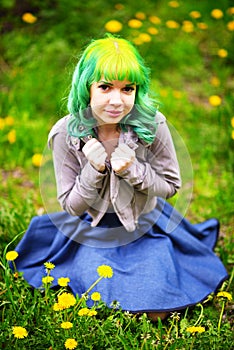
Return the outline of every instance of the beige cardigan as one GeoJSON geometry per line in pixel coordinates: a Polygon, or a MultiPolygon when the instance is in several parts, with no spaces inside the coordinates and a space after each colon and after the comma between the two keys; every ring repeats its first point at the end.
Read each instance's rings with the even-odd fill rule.
{"type": "Polygon", "coordinates": [[[66,116],[58,121],[52,128],[48,138],[49,144],[53,151],[53,155],[55,174],[57,186],[58,199],[63,209],[72,215],[79,216],[85,212],[89,213],[93,220],[91,225],[96,226],[99,222],[106,212],[115,212],[127,231],[134,231],[137,226],[139,216],[144,213],[148,213],[155,208],[157,197],[168,198],[174,195],[181,185],[179,167],[171,135],[167,125],[165,117],[158,111],[156,117],[158,127],[154,141],[151,146],[140,140],[130,127],[127,132],[121,132],[119,140],[119,143],[123,142],[136,151],[136,160],[129,168],[121,173],[115,174],[107,162],[107,169],[105,173],[98,172],[87,160],[81,149],[82,143],[79,139],[68,135],[67,130],[67,122],[70,116],[66,116]]]}

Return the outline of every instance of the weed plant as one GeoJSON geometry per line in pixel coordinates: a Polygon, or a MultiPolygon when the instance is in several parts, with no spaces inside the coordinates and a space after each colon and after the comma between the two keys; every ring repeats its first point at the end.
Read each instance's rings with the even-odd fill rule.
{"type": "MultiPolygon", "coordinates": [[[[0,200],[1,288],[1,344],[3,349],[140,349],[233,349],[233,305],[231,296],[233,292],[233,244],[234,218],[233,180],[234,158],[233,70],[234,56],[233,36],[234,26],[234,7],[230,0],[218,2],[202,1],[185,1],[143,0],[139,3],[133,0],[123,2],[98,0],[94,1],[67,0],[42,1],[21,1],[5,0],[1,2],[0,27],[1,34],[0,53],[1,84],[0,89],[0,184],[1,196],[0,200]],[[153,323],[144,315],[134,315],[121,310],[116,301],[110,310],[102,300],[94,301],[93,315],[85,314],[86,303],[92,296],[92,290],[84,296],[75,296],[75,304],[58,311],[53,310],[60,294],[69,293],[69,283],[58,290],[51,289],[49,280],[38,290],[31,289],[17,270],[17,258],[11,262],[14,270],[10,270],[6,254],[12,251],[24,233],[32,217],[54,208],[55,197],[52,178],[53,168],[48,160],[47,135],[55,121],[67,114],[66,103],[72,74],[81,50],[91,39],[103,36],[108,31],[133,41],[152,70],[152,94],[159,102],[159,108],[166,116],[174,135],[184,182],[181,193],[171,200],[172,204],[183,203],[184,214],[194,223],[216,216],[220,222],[220,236],[215,249],[228,270],[230,277],[216,294],[209,296],[207,300],[191,309],[172,314],[166,321],[153,323]],[[73,323],[71,328],[61,328],[62,321],[73,323]],[[41,175],[47,173],[43,181],[41,175]]],[[[53,269],[45,269],[45,275],[53,276],[53,269]]]]}

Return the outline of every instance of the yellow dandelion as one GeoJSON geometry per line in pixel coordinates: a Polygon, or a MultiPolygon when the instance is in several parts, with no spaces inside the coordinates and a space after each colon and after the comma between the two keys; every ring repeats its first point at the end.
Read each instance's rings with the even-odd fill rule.
{"type": "Polygon", "coordinates": [[[65,292],[63,293],[58,296],[58,302],[61,307],[65,309],[75,305],[76,301],[76,300],[73,294],[65,292]]]}
{"type": "Polygon", "coordinates": [[[61,326],[61,328],[65,329],[69,329],[73,327],[73,324],[70,322],[62,322],[60,326],[61,326]]]}
{"type": "Polygon", "coordinates": [[[111,278],[113,275],[113,271],[111,267],[107,265],[100,265],[97,269],[97,271],[100,277],[107,278],[111,278]]]}
{"type": "Polygon", "coordinates": [[[27,331],[24,327],[18,326],[13,326],[12,329],[13,334],[15,338],[20,339],[22,339],[28,336],[28,332],[27,331]]]}
{"type": "Polygon", "coordinates": [[[116,5],[114,6],[117,10],[121,10],[124,9],[124,5],[120,3],[116,3],[118,4],[114,4],[116,5]]]}
{"type": "Polygon", "coordinates": [[[227,29],[230,31],[234,31],[234,20],[233,20],[227,23],[227,29]]]}
{"type": "Polygon", "coordinates": [[[3,130],[5,126],[5,119],[4,118],[0,118],[0,130],[3,130]]]}
{"type": "Polygon", "coordinates": [[[192,327],[189,327],[185,330],[188,332],[193,334],[196,333],[201,333],[205,332],[205,328],[201,326],[196,326],[198,327],[194,326],[190,326],[192,327]]]}
{"type": "Polygon", "coordinates": [[[231,119],[231,125],[234,129],[234,115],[231,119]]]}
{"type": "Polygon", "coordinates": [[[166,21],[166,26],[171,29],[175,29],[179,28],[179,23],[173,20],[170,20],[166,21]]]}
{"type": "Polygon", "coordinates": [[[190,33],[194,31],[194,26],[192,22],[190,21],[183,21],[182,30],[185,32],[190,33]]]}
{"type": "Polygon", "coordinates": [[[202,30],[204,30],[208,29],[208,25],[207,24],[203,22],[198,22],[200,23],[197,23],[198,28],[202,30]]]}
{"type": "Polygon", "coordinates": [[[222,58],[226,58],[228,55],[228,51],[225,49],[219,49],[217,53],[218,56],[222,58]]]}
{"type": "Polygon", "coordinates": [[[105,29],[109,32],[112,33],[116,33],[121,31],[123,26],[122,23],[116,20],[112,20],[108,21],[105,25],[105,29]]]}
{"type": "Polygon", "coordinates": [[[53,308],[54,311],[61,311],[65,309],[58,303],[54,303],[53,308]]]}
{"type": "Polygon", "coordinates": [[[136,18],[140,20],[142,20],[146,19],[146,14],[143,12],[137,12],[135,15],[136,18]]]}
{"type": "Polygon", "coordinates": [[[143,43],[143,42],[139,37],[137,37],[133,39],[132,40],[135,45],[142,45],[143,43]]]}
{"type": "Polygon", "coordinates": [[[213,9],[211,12],[211,16],[216,19],[219,19],[223,17],[223,11],[219,9],[213,9]]]}
{"type": "Polygon", "coordinates": [[[47,270],[51,270],[55,268],[55,265],[53,263],[49,262],[45,262],[44,265],[45,266],[47,270]]]}
{"type": "Polygon", "coordinates": [[[170,1],[169,0],[168,5],[173,8],[178,8],[180,6],[178,1],[170,1]]]}
{"type": "Polygon", "coordinates": [[[18,256],[18,252],[14,251],[10,251],[6,253],[6,259],[9,261],[14,261],[18,256]]]}
{"type": "Polygon", "coordinates": [[[232,299],[232,295],[228,292],[222,291],[217,293],[217,297],[222,297],[228,299],[230,302],[232,299]]]}
{"type": "Polygon", "coordinates": [[[190,17],[194,19],[197,19],[201,17],[201,13],[199,11],[193,10],[195,11],[191,11],[189,14],[190,17]]]}
{"type": "Polygon", "coordinates": [[[101,294],[98,292],[93,292],[91,295],[91,299],[94,301],[100,301],[101,297],[101,294]]]}
{"type": "Polygon", "coordinates": [[[149,21],[154,24],[160,24],[161,23],[161,19],[159,17],[152,15],[153,16],[149,16],[149,21]]]}
{"type": "Polygon", "coordinates": [[[85,307],[86,308],[82,308],[78,311],[78,315],[81,316],[87,316],[89,314],[90,310],[89,309],[85,307]]]}
{"type": "Polygon", "coordinates": [[[160,95],[163,97],[167,97],[168,95],[168,91],[165,89],[160,89],[160,95]]]}
{"type": "Polygon", "coordinates": [[[214,76],[213,76],[210,81],[210,82],[212,86],[216,87],[220,86],[220,81],[218,77],[214,76]]]}
{"type": "Polygon", "coordinates": [[[216,95],[213,95],[209,97],[209,101],[210,105],[211,105],[215,107],[220,106],[222,102],[222,100],[220,96],[216,95]]]}
{"type": "Polygon", "coordinates": [[[42,165],[43,161],[43,155],[38,153],[37,153],[35,154],[34,154],[32,158],[32,162],[33,166],[38,167],[40,167],[42,165]]]}
{"type": "Polygon", "coordinates": [[[137,29],[141,27],[142,26],[142,22],[140,20],[136,19],[130,19],[128,22],[128,26],[131,28],[137,29]]]}
{"type": "Polygon", "coordinates": [[[66,277],[62,277],[58,278],[58,285],[62,287],[66,287],[70,281],[70,278],[66,277]]]}
{"type": "Polygon", "coordinates": [[[76,348],[78,344],[76,340],[72,338],[68,338],[65,342],[64,344],[66,349],[72,350],[76,348]]]}
{"type": "Polygon", "coordinates": [[[90,317],[95,316],[97,315],[97,311],[95,310],[90,310],[88,314],[88,316],[92,316],[90,317]]]}
{"type": "Polygon", "coordinates": [[[5,124],[8,126],[12,126],[14,123],[14,118],[11,116],[7,116],[5,119],[5,124]]]}
{"type": "Polygon", "coordinates": [[[28,12],[26,14],[25,12],[22,16],[22,20],[27,23],[32,24],[36,22],[37,21],[37,17],[32,14],[28,12]]]}
{"type": "Polygon", "coordinates": [[[48,284],[53,282],[54,278],[55,277],[50,276],[46,276],[42,278],[42,283],[44,284],[48,284]]]}
{"type": "Polygon", "coordinates": [[[182,92],[177,90],[175,90],[173,91],[173,95],[176,99],[180,99],[182,96],[182,92]]]}
{"type": "Polygon", "coordinates": [[[7,135],[8,140],[10,144],[12,144],[16,142],[16,132],[13,128],[7,135]]]}
{"type": "Polygon", "coordinates": [[[143,41],[144,42],[150,42],[152,40],[151,36],[147,33],[142,33],[140,34],[139,35],[139,39],[143,41]]]}
{"type": "Polygon", "coordinates": [[[149,27],[147,30],[149,34],[153,35],[157,35],[158,33],[159,32],[157,28],[153,27],[149,27]]]}
{"type": "Polygon", "coordinates": [[[234,13],[234,7],[231,7],[227,9],[227,13],[230,15],[233,15],[234,13]]]}

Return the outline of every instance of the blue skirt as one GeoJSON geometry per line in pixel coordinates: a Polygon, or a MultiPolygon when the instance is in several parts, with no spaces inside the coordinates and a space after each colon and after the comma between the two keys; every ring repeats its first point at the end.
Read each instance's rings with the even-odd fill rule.
{"type": "MultiPolygon", "coordinates": [[[[79,217],[74,217],[64,212],[60,212],[38,216],[33,218],[27,231],[15,250],[20,254],[16,261],[17,270],[23,272],[25,280],[32,286],[39,289],[42,285],[42,278],[46,275],[44,262],[52,262],[56,267],[50,272],[54,279],[52,286],[56,286],[58,277],[70,277],[69,285],[73,293],[80,296],[98,279],[97,267],[101,265],[110,265],[113,270],[113,277],[101,280],[92,291],[98,291],[101,295],[104,302],[110,307],[113,301],[117,301],[122,309],[134,312],[161,311],[170,311],[183,309],[201,302],[211,293],[216,291],[224,280],[228,278],[227,271],[213,250],[217,240],[219,228],[218,220],[213,219],[194,225],[182,217],[170,204],[159,198],[156,208],[148,214],[143,214],[139,221],[139,228],[132,232],[128,232],[123,228],[115,213],[107,213],[97,227],[91,227],[91,218],[87,213],[79,217]]],[[[93,305],[89,299],[88,306],[93,305]]]]}

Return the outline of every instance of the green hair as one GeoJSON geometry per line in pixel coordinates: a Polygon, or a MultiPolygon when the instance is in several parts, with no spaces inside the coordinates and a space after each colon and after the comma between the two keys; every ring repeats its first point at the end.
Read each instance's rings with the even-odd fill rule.
{"type": "Polygon", "coordinates": [[[149,68],[146,67],[143,59],[135,47],[127,40],[109,34],[101,39],[93,40],[85,49],[76,67],[73,75],[72,84],[68,99],[68,109],[72,117],[69,121],[68,126],[68,134],[81,138],[90,134],[94,135],[93,128],[97,125],[97,121],[93,116],[89,107],[90,97],[90,87],[94,82],[98,82],[103,76],[106,81],[117,80],[128,80],[137,85],[136,91],[135,104],[130,113],[121,120],[120,127],[126,131],[129,124],[137,135],[147,143],[152,143],[154,139],[157,126],[155,119],[156,108],[152,99],[148,97],[149,85],[149,77],[150,73],[149,68]]]}

